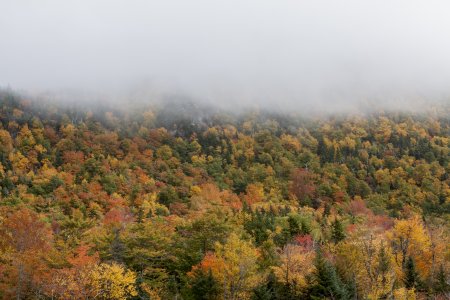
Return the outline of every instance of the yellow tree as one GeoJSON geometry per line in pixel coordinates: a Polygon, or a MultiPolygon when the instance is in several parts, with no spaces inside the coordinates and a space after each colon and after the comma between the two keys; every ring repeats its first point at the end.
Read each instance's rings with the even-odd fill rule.
{"type": "Polygon", "coordinates": [[[303,246],[291,244],[287,244],[280,253],[280,260],[281,262],[279,266],[274,266],[273,269],[275,275],[278,281],[299,291],[307,285],[306,276],[312,272],[314,268],[313,264],[315,252],[313,251],[308,251],[303,246]]]}
{"type": "Polygon", "coordinates": [[[137,296],[137,292],[135,288],[136,276],[134,272],[125,269],[121,265],[114,263],[110,264],[102,263],[95,266],[89,273],[89,285],[91,288],[90,292],[94,299],[126,299],[130,297],[137,296]]]}
{"type": "Polygon", "coordinates": [[[16,142],[17,146],[21,148],[23,151],[27,152],[32,149],[36,142],[32,133],[27,124],[25,124],[21,129],[16,138],[16,142]]]}
{"type": "Polygon", "coordinates": [[[289,151],[296,152],[300,151],[301,147],[301,145],[298,139],[288,134],[282,134],[280,138],[283,147],[289,151]]]}
{"type": "MultiPolygon", "coordinates": [[[[89,261],[93,262],[99,258],[94,256],[83,261],[81,265],[72,265],[72,267],[60,270],[55,274],[47,288],[47,297],[54,299],[79,299],[83,300],[92,299],[111,299],[118,300],[127,299],[138,295],[135,287],[136,277],[135,273],[118,264],[94,263],[89,264],[89,261]]],[[[80,258],[84,260],[87,256],[80,258]]]]}
{"type": "Polygon", "coordinates": [[[240,239],[237,234],[232,233],[224,244],[218,243],[216,245],[214,254],[207,254],[201,263],[193,268],[193,271],[200,268],[206,271],[211,270],[214,277],[218,282],[222,290],[222,298],[227,300],[246,299],[250,298],[252,289],[258,284],[257,265],[258,253],[256,249],[250,242],[240,239]]]}
{"type": "Polygon", "coordinates": [[[18,152],[10,152],[8,156],[8,158],[11,163],[14,175],[17,175],[13,177],[12,176],[14,182],[16,178],[17,180],[17,176],[22,176],[26,175],[29,171],[31,165],[29,159],[23,155],[20,151],[16,151],[18,152]]]}
{"type": "Polygon", "coordinates": [[[403,269],[405,268],[408,257],[412,257],[416,263],[419,273],[423,278],[429,275],[432,259],[431,242],[423,223],[419,217],[420,216],[414,216],[408,219],[395,221],[393,229],[387,233],[388,238],[391,243],[391,246],[395,262],[399,268],[403,269]]]}
{"type": "Polygon", "coordinates": [[[403,287],[397,289],[393,292],[394,300],[416,300],[416,294],[414,289],[409,289],[409,290],[403,287]]]}
{"type": "Polygon", "coordinates": [[[9,132],[5,130],[1,129],[0,130],[0,153],[5,154],[9,154],[9,152],[11,152],[13,148],[13,141],[11,137],[9,132]]]}
{"type": "Polygon", "coordinates": [[[349,281],[354,280],[356,284],[358,293],[365,296],[369,299],[379,299],[391,294],[395,282],[396,276],[394,258],[383,236],[372,230],[365,230],[361,228],[347,238],[345,242],[338,244],[336,258],[336,264],[341,274],[349,281]]]}
{"type": "Polygon", "coordinates": [[[243,198],[246,203],[250,206],[259,202],[262,202],[264,199],[264,188],[262,184],[260,183],[252,183],[247,186],[246,190],[246,194],[243,198]]]}
{"type": "Polygon", "coordinates": [[[91,278],[90,274],[99,262],[98,252],[91,255],[88,254],[90,249],[88,245],[80,245],[75,251],[73,255],[67,258],[67,261],[71,266],[54,271],[46,286],[46,294],[49,298],[64,299],[87,299],[91,297],[92,289],[90,285],[91,278]]]}

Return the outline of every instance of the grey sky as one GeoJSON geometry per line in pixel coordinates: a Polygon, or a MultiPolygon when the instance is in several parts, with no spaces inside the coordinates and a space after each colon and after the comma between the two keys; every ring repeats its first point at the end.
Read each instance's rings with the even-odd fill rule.
{"type": "Polygon", "coordinates": [[[450,1],[394,1],[246,0],[38,0],[0,0],[0,86],[9,85],[13,88],[30,90],[57,89],[91,89],[110,90],[131,89],[135,87],[185,93],[193,96],[224,101],[228,99],[274,103],[313,103],[320,101],[337,105],[352,103],[349,99],[384,96],[401,98],[414,95],[435,97],[450,94],[450,1]]]}

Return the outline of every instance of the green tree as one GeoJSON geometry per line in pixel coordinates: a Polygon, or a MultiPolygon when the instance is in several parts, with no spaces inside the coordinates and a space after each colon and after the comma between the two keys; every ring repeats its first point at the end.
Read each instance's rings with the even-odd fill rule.
{"type": "Polygon", "coordinates": [[[193,275],[195,275],[191,281],[191,290],[193,299],[198,300],[210,300],[219,299],[220,289],[218,283],[213,276],[211,270],[205,271],[201,269],[196,269],[193,275]]]}
{"type": "Polygon", "coordinates": [[[416,288],[420,283],[420,278],[418,272],[417,272],[414,259],[410,256],[409,256],[406,263],[404,274],[405,272],[404,284],[405,282],[405,287],[409,289],[414,288],[416,288]]]}
{"type": "Polygon", "coordinates": [[[441,294],[446,294],[450,292],[450,285],[448,282],[448,277],[446,273],[442,264],[441,264],[434,283],[434,291],[438,294],[443,295],[441,294]]]}
{"type": "Polygon", "coordinates": [[[336,218],[332,224],[332,227],[331,238],[334,243],[337,243],[345,239],[346,236],[344,230],[342,223],[336,218]]]}
{"type": "Polygon", "coordinates": [[[316,255],[314,263],[315,269],[312,275],[309,279],[309,289],[307,294],[309,299],[350,299],[346,286],[342,282],[337,273],[335,268],[328,260],[323,257],[322,250],[318,249],[316,252],[316,255]]]}

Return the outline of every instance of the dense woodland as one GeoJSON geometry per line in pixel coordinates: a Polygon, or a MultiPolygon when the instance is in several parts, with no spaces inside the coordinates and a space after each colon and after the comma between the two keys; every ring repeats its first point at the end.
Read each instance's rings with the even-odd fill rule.
{"type": "Polygon", "coordinates": [[[381,299],[450,299],[450,165],[450,108],[444,104],[420,113],[379,112],[316,116],[255,110],[234,113],[185,102],[125,105],[63,104],[56,101],[30,100],[9,90],[0,93],[0,297],[4,299],[381,299]]]}

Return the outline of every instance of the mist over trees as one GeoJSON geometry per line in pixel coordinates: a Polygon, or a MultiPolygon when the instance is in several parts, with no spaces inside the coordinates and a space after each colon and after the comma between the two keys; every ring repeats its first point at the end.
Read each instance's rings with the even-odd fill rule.
{"type": "Polygon", "coordinates": [[[345,299],[446,299],[449,295],[450,254],[449,223],[450,204],[449,151],[450,122],[448,106],[440,104],[424,112],[373,111],[369,113],[308,115],[258,109],[235,112],[198,103],[178,102],[138,103],[121,106],[114,103],[73,103],[29,98],[5,89],[0,95],[0,297],[4,299],[345,299]]]}
{"type": "Polygon", "coordinates": [[[392,1],[198,0],[39,0],[0,0],[0,299],[168,300],[345,300],[349,299],[380,300],[450,299],[450,22],[448,1],[396,0],[392,1]]]}
{"type": "MultiPolygon", "coordinates": [[[[407,110],[419,103],[439,101],[448,101],[450,93],[450,43],[448,36],[450,4],[445,1],[426,2],[415,0],[390,2],[347,0],[334,3],[329,1],[253,0],[235,1],[181,0],[125,1],[92,0],[88,1],[70,0],[46,0],[42,3],[20,0],[1,2],[0,45],[0,85],[31,92],[45,92],[50,91],[109,94],[113,97],[122,93],[179,94],[231,108],[241,104],[264,106],[271,109],[300,110],[316,109],[337,112],[352,110],[362,101],[369,107],[382,103],[388,107],[407,110]]],[[[124,97],[126,104],[131,97],[124,97]]]]}

